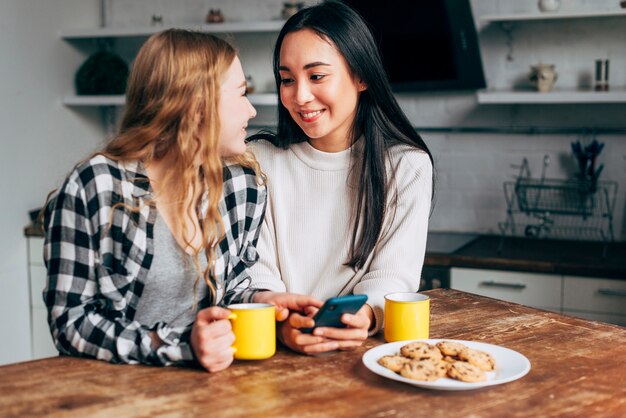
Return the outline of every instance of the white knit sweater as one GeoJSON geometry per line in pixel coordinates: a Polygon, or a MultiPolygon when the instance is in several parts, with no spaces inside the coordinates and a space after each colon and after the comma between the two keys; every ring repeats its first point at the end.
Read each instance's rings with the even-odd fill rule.
{"type": "MultiPolygon", "coordinates": [[[[387,168],[388,175],[395,171],[397,187],[397,209],[387,211],[382,237],[363,268],[357,271],[344,265],[348,261],[353,227],[353,215],[357,189],[354,181],[349,180],[351,154],[360,155],[361,140],[350,149],[335,153],[321,152],[306,142],[293,145],[287,150],[280,149],[264,140],[250,145],[268,178],[268,206],[257,249],[261,258],[251,269],[252,287],[281,292],[285,291],[309,295],[324,300],[330,297],[349,294],[366,294],[375,315],[376,323],[372,333],[379,330],[383,322],[384,295],[392,292],[405,291],[414,292],[418,290],[425,252],[428,221],[430,211],[432,178],[432,166],[426,153],[405,145],[393,146],[387,168]]],[[[396,191],[394,187],[388,198],[388,209],[396,191]]]]}

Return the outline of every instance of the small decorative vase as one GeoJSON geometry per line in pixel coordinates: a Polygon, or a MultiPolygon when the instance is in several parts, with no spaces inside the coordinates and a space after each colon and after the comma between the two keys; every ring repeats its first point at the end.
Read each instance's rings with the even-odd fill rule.
{"type": "Polygon", "coordinates": [[[536,87],[539,92],[548,92],[552,90],[556,81],[557,81],[558,75],[555,70],[555,66],[550,64],[539,64],[537,65],[531,66],[531,73],[529,77],[530,82],[536,87]]]}
{"type": "Polygon", "coordinates": [[[106,51],[99,51],[88,57],[86,61],[82,63],[75,75],[75,87],[78,95],[112,95],[125,94],[126,86],[129,70],[128,66],[124,60],[116,54],[106,51]]]}
{"type": "Polygon", "coordinates": [[[561,0],[539,0],[538,5],[539,9],[543,12],[554,12],[558,11],[561,5],[561,0]]]}

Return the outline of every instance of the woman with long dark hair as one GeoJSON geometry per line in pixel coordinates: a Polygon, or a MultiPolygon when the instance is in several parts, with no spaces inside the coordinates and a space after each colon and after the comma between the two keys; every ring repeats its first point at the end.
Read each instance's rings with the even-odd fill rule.
{"type": "MultiPolygon", "coordinates": [[[[312,326],[312,319],[294,312],[282,326],[278,336],[293,350],[308,353],[354,348],[383,325],[384,294],[397,291],[417,291],[423,263],[433,184],[432,156],[419,134],[415,131],[393,96],[376,43],[366,23],[352,8],[340,2],[329,1],[302,10],[287,21],[277,38],[273,59],[273,69],[280,97],[277,134],[261,133],[250,138],[255,142],[251,147],[268,178],[269,197],[267,213],[259,244],[260,262],[252,268],[253,288],[306,294],[320,299],[347,294],[368,294],[368,303],[355,315],[344,315],[345,328],[317,328],[312,335],[301,333],[298,329],[312,326]]],[[[266,294],[259,292],[254,299],[265,299],[266,294]]]]}

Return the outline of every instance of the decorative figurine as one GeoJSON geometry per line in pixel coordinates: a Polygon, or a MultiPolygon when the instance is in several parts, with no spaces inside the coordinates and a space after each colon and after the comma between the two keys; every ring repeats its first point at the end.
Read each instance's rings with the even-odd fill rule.
{"type": "Polygon", "coordinates": [[[224,22],[224,16],[221,11],[220,9],[210,9],[205,19],[206,23],[220,23],[224,22]]]}
{"type": "Polygon", "coordinates": [[[282,12],[281,14],[283,19],[288,19],[295,14],[301,9],[304,7],[304,2],[291,1],[287,1],[283,3],[283,7],[282,12]]]}

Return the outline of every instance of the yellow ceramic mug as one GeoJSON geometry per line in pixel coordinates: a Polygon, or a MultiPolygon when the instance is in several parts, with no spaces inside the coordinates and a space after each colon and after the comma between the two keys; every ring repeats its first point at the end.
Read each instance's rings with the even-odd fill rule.
{"type": "Polygon", "coordinates": [[[232,312],[229,317],[235,337],[233,348],[235,358],[245,360],[264,359],[274,356],[276,349],[276,333],[275,308],[272,304],[254,303],[247,303],[243,304],[234,304],[226,307],[232,312]]]}
{"type": "Polygon", "coordinates": [[[418,339],[429,339],[430,302],[429,297],[418,293],[399,292],[385,295],[384,335],[387,342],[418,339]]]}

